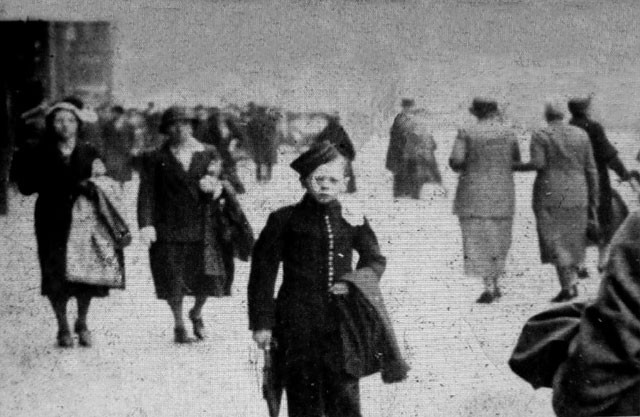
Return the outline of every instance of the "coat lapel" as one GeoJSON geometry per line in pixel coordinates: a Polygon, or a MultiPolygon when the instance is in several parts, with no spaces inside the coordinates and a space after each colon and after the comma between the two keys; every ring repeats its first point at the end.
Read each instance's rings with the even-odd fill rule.
{"type": "Polygon", "coordinates": [[[162,154],[163,156],[162,161],[165,166],[172,177],[176,178],[180,182],[181,182],[186,189],[188,189],[193,198],[197,199],[199,196],[199,190],[197,181],[195,180],[198,171],[195,170],[196,160],[198,153],[193,155],[193,159],[188,171],[185,171],[180,163],[170,151],[169,147],[165,147],[162,154]]]}

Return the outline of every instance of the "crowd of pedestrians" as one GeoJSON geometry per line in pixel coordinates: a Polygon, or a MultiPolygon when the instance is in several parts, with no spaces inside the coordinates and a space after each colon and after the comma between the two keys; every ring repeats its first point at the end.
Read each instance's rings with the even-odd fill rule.
{"type": "MultiPolygon", "coordinates": [[[[30,133],[14,157],[12,176],[23,194],[38,194],[35,211],[36,238],[42,275],[41,293],[50,300],[58,326],[57,345],[67,349],[75,344],[65,315],[69,298],[76,297],[79,315],[74,327],[80,345],[88,347],[94,342],[86,320],[92,297],[106,297],[113,286],[69,281],[69,237],[74,227],[72,215],[82,196],[96,206],[97,217],[87,238],[95,256],[106,266],[119,264],[124,278],[122,248],[128,244],[127,234],[99,191],[101,175],[109,177],[121,194],[117,206],[121,208],[137,193],[137,224],[130,223],[148,249],[155,294],[167,303],[174,317],[174,342],[183,345],[207,338],[202,309],[209,297],[230,296],[234,277],[234,259],[251,260],[248,294],[249,323],[256,344],[271,354],[287,394],[290,416],[360,416],[358,378],[380,371],[385,383],[404,380],[409,369],[400,352],[377,285],[386,264],[373,229],[364,215],[346,220],[340,201],[343,193],[357,193],[355,169],[356,148],[337,115],[331,115],[308,147],[291,165],[306,192],[299,203],[273,211],[254,245],[254,233],[235,195],[247,192],[237,173],[237,159],[241,149],[254,161],[257,183],[271,182],[282,136],[278,128],[279,113],[250,102],[245,112],[232,116],[214,108],[173,106],[161,113],[150,103],[145,112],[114,106],[92,118],[79,99],[69,98],[29,114],[30,133]],[[194,303],[187,313],[193,338],[185,325],[184,296],[194,296],[194,303]],[[105,256],[97,239],[110,238],[113,255],[105,256]],[[279,267],[283,269],[283,283],[277,295],[274,291],[279,267]],[[141,179],[137,190],[128,190],[136,171],[141,179]],[[357,265],[352,265],[354,250],[358,255],[357,265]]],[[[584,259],[588,244],[599,245],[599,269],[609,274],[604,285],[611,285],[630,259],[619,245],[637,236],[627,223],[625,239],[613,237],[629,213],[620,197],[611,187],[608,169],[614,170],[623,182],[640,176],[624,167],[601,125],[589,118],[589,98],[547,104],[542,115],[548,125],[531,133],[530,161],[522,161],[516,133],[504,123],[497,101],[476,97],[469,108],[476,122],[458,129],[448,163],[459,178],[452,207],[461,228],[465,275],[481,278],[484,288],[476,302],[489,305],[502,297],[500,281],[511,245],[515,203],[514,172],[536,171],[531,207],[536,218],[541,261],[555,266],[561,289],[551,302],[567,302],[578,296],[576,281],[584,275],[584,259]],[[573,117],[567,124],[567,110],[573,117]]],[[[436,184],[446,195],[436,157],[437,141],[422,121],[427,115],[406,98],[391,127],[385,166],[393,175],[393,197],[419,199],[424,183],[436,184]]],[[[558,382],[558,386],[576,391],[575,383],[558,382]]],[[[592,320],[582,326],[600,326],[592,320]]],[[[560,410],[568,401],[558,400],[560,410]]],[[[561,368],[567,376],[573,368],[561,368]]]]}

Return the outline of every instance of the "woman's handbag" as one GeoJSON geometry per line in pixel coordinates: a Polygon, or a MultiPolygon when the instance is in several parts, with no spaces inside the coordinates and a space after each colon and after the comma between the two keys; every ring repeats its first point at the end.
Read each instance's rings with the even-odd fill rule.
{"type": "Polygon", "coordinates": [[[131,236],[126,225],[106,196],[95,184],[88,182],[85,186],[85,192],[79,195],[74,204],[72,211],[72,221],[67,245],[66,264],[66,278],[68,282],[122,289],[125,287],[124,261],[123,248],[131,242],[131,236]]]}

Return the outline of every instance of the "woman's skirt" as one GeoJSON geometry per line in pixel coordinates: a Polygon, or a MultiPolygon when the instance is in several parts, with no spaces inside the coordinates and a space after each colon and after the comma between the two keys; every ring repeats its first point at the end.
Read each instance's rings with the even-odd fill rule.
{"type": "Polygon", "coordinates": [[[587,235],[588,211],[586,207],[564,208],[558,208],[553,207],[539,209],[535,212],[536,216],[541,260],[543,264],[549,263],[560,266],[572,266],[580,264],[584,260],[587,243],[587,235]]]}
{"type": "Polygon", "coordinates": [[[464,271],[466,275],[486,277],[499,275],[504,272],[506,258],[512,242],[512,218],[492,218],[463,217],[459,219],[462,232],[464,257],[464,271]]]}
{"type": "Polygon", "coordinates": [[[227,273],[214,276],[205,274],[205,251],[203,242],[183,243],[155,242],[150,249],[150,264],[157,298],[165,300],[176,297],[189,296],[213,296],[217,297],[230,295],[230,284],[227,273]]]}

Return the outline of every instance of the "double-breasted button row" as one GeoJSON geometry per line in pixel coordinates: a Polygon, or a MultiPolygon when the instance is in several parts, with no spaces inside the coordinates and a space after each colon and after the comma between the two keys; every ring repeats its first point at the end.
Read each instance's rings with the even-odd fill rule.
{"type": "Polygon", "coordinates": [[[327,230],[328,240],[328,284],[329,287],[333,284],[334,280],[334,237],[329,216],[325,214],[324,218],[327,230]]]}

